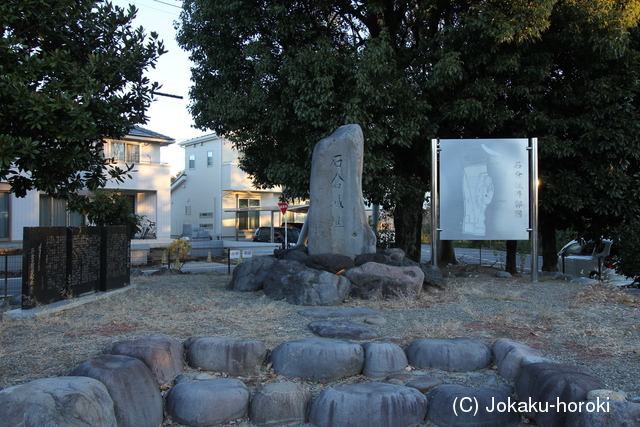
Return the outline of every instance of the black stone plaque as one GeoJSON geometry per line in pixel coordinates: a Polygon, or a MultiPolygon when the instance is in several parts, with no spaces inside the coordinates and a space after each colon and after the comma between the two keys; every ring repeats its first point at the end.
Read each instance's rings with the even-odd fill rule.
{"type": "Polygon", "coordinates": [[[69,229],[72,251],[71,263],[69,267],[70,271],[71,283],[74,296],[77,296],[97,291],[100,287],[101,241],[101,227],[75,227],[69,229]]]}
{"type": "Polygon", "coordinates": [[[23,238],[23,299],[22,308],[26,309],[97,291],[106,291],[130,285],[130,235],[127,227],[25,227],[23,238]]]}
{"type": "Polygon", "coordinates": [[[101,273],[102,279],[101,281],[100,290],[104,292],[130,285],[130,267],[131,263],[130,258],[130,234],[127,227],[108,226],[102,228],[102,250],[101,273]]]}
{"type": "Polygon", "coordinates": [[[25,227],[23,234],[23,266],[22,289],[23,296],[22,303],[22,309],[29,309],[41,304],[46,304],[62,300],[71,296],[72,292],[67,277],[67,260],[70,255],[67,249],[67,227],[25,227]]]}

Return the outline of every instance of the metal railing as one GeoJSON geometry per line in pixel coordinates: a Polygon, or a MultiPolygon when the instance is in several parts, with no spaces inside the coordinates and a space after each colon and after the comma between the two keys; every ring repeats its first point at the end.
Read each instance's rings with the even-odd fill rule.
{"type": "Polygon", "coordinates": [[[5,299],[22,293],[22,254],[0,254],[0,295],[5,299]]]}

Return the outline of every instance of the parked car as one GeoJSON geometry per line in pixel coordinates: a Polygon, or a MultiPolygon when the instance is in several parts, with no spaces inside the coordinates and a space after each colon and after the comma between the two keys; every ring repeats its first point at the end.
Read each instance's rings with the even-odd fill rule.
{"type": "MultiPolygon", "coordinates": [[[[274,227],[274,242],[271,241],[271,227],[260,227],[255,230],[253,237],[253,241],[256,242],[284,243],[284,235],[285,227],[274,227]]],[[[288,227],[287,230],[287,242],[289,247],[295,246],[298,240],[300,234],[300,230],[296,228],[288,227]]]]}
{"type": "Polygon", "coordinates": [[[591,240],[580,239],[571,241],[562,248],[558,254],[558,270],[563,273],[578,277],[587,277],[602,280],[600,281],[618,285],[625,285],[633,282],[633,280],[617,273],[615,270],[615,248],[614,241],[609,239],[591,240]]]}

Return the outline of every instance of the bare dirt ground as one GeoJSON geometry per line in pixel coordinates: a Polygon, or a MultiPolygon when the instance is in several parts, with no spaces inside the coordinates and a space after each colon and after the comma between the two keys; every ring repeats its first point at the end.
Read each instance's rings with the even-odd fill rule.
{"type": "MultiPolygon", "coordinates": [[[[531,283],[529,277],[500,279],[494,277],[495,270],[469,269],[474,277],[447,279],[446,291],[425,293],[417,299],[365,301],[357,299],[347,300],[342,306],[376,308],[387,321],[384,325],[370,326],[380,334],[379,341],[394,342],[403,346],[418,338],[476,337],[489,345],[498,338],[510,338],[542,350],[545,356],[560,362],[586,366],[611,389],[625,392],[630,398],[640,396],[640,300],[618,289],[569,283],[541,277],[539,283],[531,283]]],[[[261,293],[240,293],[225,290],[231,276],[205,274],[135,277],[130,290],[59,313],[28,320],[15,320],[4,316],[0,324],[0,389],[40,378],[65,375],[81,363],[100,354],[109,342],[164,333],[179,341],[192,337],[219,336],[261,340],[271,349],[287,340],[314,336],[306,326],[313,320],[298,313],[302,307],[268,299],[261,293]]],[[[251,384],[262,383],[276,376],[265,368],[260,378],[246,379],[251,384]]],[[[461,269],[443,269],[444,274],[461,269]]]]}

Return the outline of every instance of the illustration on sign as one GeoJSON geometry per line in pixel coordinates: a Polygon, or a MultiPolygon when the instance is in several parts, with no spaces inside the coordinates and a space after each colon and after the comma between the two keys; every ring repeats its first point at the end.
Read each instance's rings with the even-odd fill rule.
{"type": "Polygon", "coordinates": [[[440,189],[441,212],[446,213],[441,215],[440,226],[442,230],[440,238],[444,240],[527,240],[529,224],[528,159],[528,139],[521,139],[463,140],[441,140],[440,167],[441,174],[440,189]]]}

